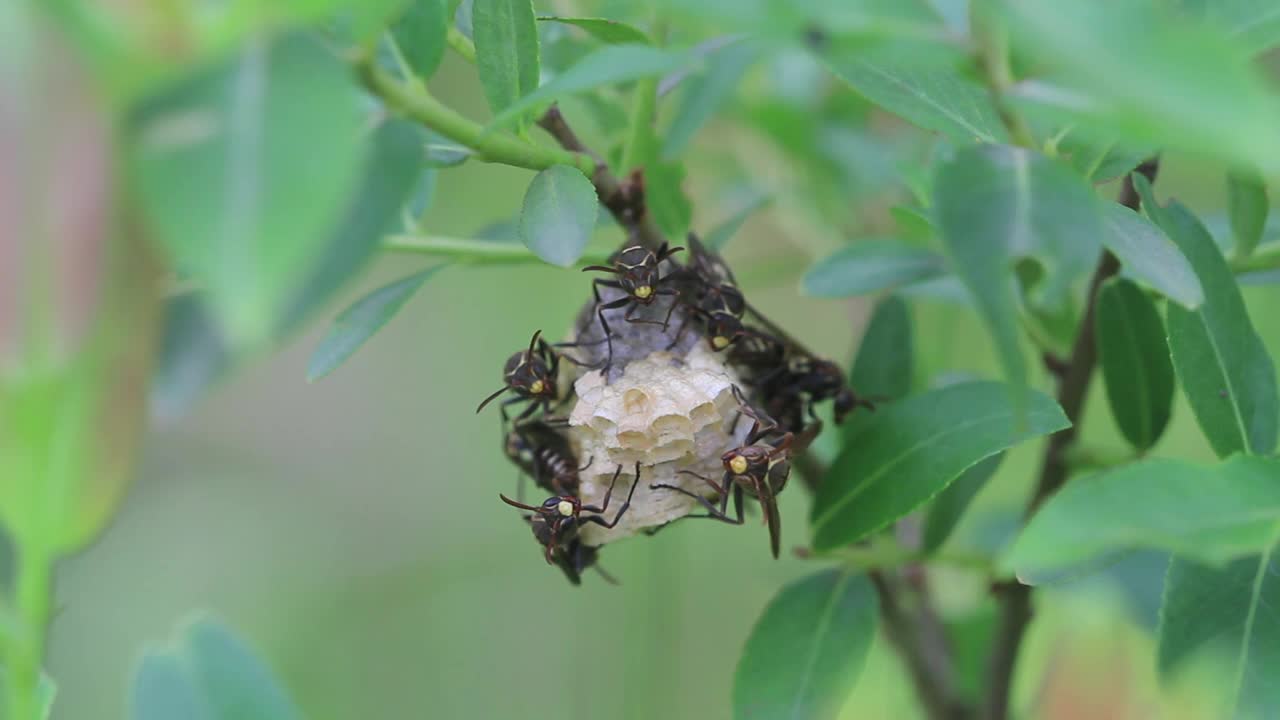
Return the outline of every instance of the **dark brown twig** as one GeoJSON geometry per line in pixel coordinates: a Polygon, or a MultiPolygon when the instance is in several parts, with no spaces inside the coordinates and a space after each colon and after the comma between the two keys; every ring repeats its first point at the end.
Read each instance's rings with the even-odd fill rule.
{"type": "MultiPolygon", "coordinates": [[[[1050,437],[1043,456],[1038,482],[1025,511],[1024,522],[1067,481],[1068,473],[1067,451],[1075,441],[1097,359],[1094,328],[1097,296],[1100,286],[1119,271],[1120,266],[1116,256],[1105,250],[1091,279],[1085,314],[1081,322],[1068,363],[1060,377],[1057,399],[1071,425],[1050,437]]],[[[988,720],[1005,720],[1008,716],[1010,686],[1020,644],[1032,616],[1031,588],[1016,581],[997,584],[993,589],[999,605],[999,614],[992,652],[988,660],[987,679],[983,716],[988,720]]],[[[1126,177],[1117,202],[1133,210],[1139,209],[1141,203],[1130,178],[1126,177]]],[[[1158,158],[1152,158],[1139,165],[1136,171],[1153,182],[1158,169],[1158,158]]]]}
{"type": "Polygon", "coordinates": [[[552,136],[564,149],[588,155],[595,163],[595,170],[591,178],[601,202],[627,232],[629,238],[649,249],[657,250],[667,239],[654,222],[644,200],[643,183],[639,172],[635,173],[624,182],[614,176],[603,159],[584,144],[568,124],[557,106],[553,104],[536,123],[552,136]]]}

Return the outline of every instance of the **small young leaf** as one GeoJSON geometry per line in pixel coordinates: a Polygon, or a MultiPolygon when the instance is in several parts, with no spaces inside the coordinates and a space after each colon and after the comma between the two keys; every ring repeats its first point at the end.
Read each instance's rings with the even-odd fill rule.
{"type": "Polygon", "coordinates": [[[1096,340],[1111,411],[1124,436],[1139,451],[1149,450],[1160,437],[1169,421],[1174,390],[1174,371],[1169,357],[1164,328],[1154,303],[1133,282],[1117,278],[1107,282],[1099,291],[1096,308],[1096,340]]]}
{"type": "Polygon", "coordinates": [[[796,720],[832,720],[837,717],[862,668],[876,629],[878,618],[878,599],[870,581],[861,575],[831,569],[790,584],[773,599],[751,633],[735,673],[733,693],[733,717],[737,720],[786,717],[796,720]]]}
{"type": "Polygon", "coordinates": [[[1169,343],[1175,370],[1203,433],[1221,458],[1240,451],[1268,455],[1276,446],[1280,411],[1274,365],[1252,324],[1232,272],[1209,233],[1189,211],[1175,201],[1163,208],[1156,203],[1149,183],[1140,175],[1132,176],[1145,209],[1180,248],[1198,274],[1206,299],[1200,308],[1193,312],[1171,304],[1167,310],[1169,343]]]}
{"type": "Polygon", "coordinates": [[[428,132],[424,148],[425,152],[424,162],[428,167],[443,168],[452,167],[462,164],[472,155],[471,149],[433,132],[428,132]]]}
{"type": "Polygon", "coordinates": [[[1212,651],[1227,662],[1232,683],[1226,702],[1217,717],[1249,719],[1270,717],[1280,705],[1280,683],[1276,683],[1275,668],[1280,666],[1280,616],[1273,610],[1280,605],[1280,555],[1274,541],[1258,554],[1238,559],[1223,567],[1201,565],[1185,558],[1173,557],[1168,570],[1158,633],[1158,667],[1162,676],[1170,677],[1186,659],[1202,651],[1212,651]]]}
{"type": "Polygon", "coordinates": [[[743,40],[731,44],[715,53],[708,62],[706,71],[686,82],[679,107],[665,134],[661,154],[662,159],[669,161],[680,157],[695,134],[721,107],[731,96],[741,77],[762,54],[762,48],[754,43],[743,40]]]}
{"type": "Polygon", "coordinates": [[[1275,527],[1280,517],[1280,461],[1238,455],[1218,465],[1207,467],[1181,461],[1158,459],[1141,461],[1091,477],[1072,480],[1034,515],[999,564],[1025,578],[1032,574],[1072,568],[1089,560],[1135,549],[1169,550],[1215,564],[1260,551],[1274,540],[1275,527]]]}
{"type": "Polygon", "coordinates": [[[541,104],[570,95],[603,86],[668,73],[690,62],[691,56],[688,52],[661,49],[643,45],[609,45],[592,52],[559,75],[496,114],[489,126],[489,130],[504,127],[522,114],[541,104]]]}
{"type": "Polygon", "coordinates": [[[530,184],[525,196],[520,221],[520,236],[525,245],[546,262],[568,268],[578,260],[586,246],[597,219],[598,203],[595,188],[583,174],[573,167],[558,164],[538,173],[530,184]]]}
{"type": "Polygon", "coordinates": [[[310,267],[309,263],[339,218],[359,171],[364,151],[358,96],[344,64],[310,37],[293,33],[269,43],[250,41],[237,55],[200,72],[148,99],[132,123],[132,178],[148,224],[177,266],[199,281],[233,345],[242,346],[264,344],[310,267]]]}
{"type": "Polygon", "coordinates": [[[1235,240],[1235,253],[1241,257],[1246,257],[1252,253],[1262,238],[1269,208],[1265,184],[1262,178],[1255,173],[1233,172],[1227,175],[1227,193],[1229,220],[1235,240]]]}
{"type": "Polygon", "coordinates": [[[814,549],[823,550],[857,541],[902,517],[946,488],[961,473],[983,459],[1033,437],[1048,434],[1070,426],[1058,405],[1039,392],[1029,392],[1022,427],[1015,420],[1016,415],[1008,387],[1000,382],[973,382],[958,384],[913,397],[849,420],[846,442],[822,482],[814,502],[811,517],[814,549]]]}
{"type": "Polygon", "coordinates": [[[944,259],[932,251],[891,239],[859,239],[813,265],[805,275],[802,282],[805,293],[817,297],[847,297],[871,293],[941,276],[946,272],[944,259]]]}
{"type": "Polygon", "coordinates": [[[1205,300],[1200,282],[1186,257],[1158,226],[1126,207],[1112,203],[1103,209],[1104,225],[1103,243],[1121,262],[1129,274],[1188,309],[1195,309],[1205,300]]]}
{"type": "Polygon", "coordinates": [[[508,117],[511,121],[521,116],[528,107],[512,110],[518,99],[538,90],[539,79],[539,50],[537,29],[531,0],[474,0],[472,7],[472,23],[478,73],[492,112],[498,116],[511,109],[508,117]]]}
{"type": "Polygon", "coordinates": [[[307,380],[312,382],[325,376],[343,363],[373,335],[385,325],[416,292],[422,284],[444,265],[438,265],[413,274],[375,290],[354,303],[342,312],[335,320],[332,328],[313,353],[309,362],[307,380]]]}
{"type": "Polygon", "coordinates": [[[923,128],[943,133],[952,139],[962,142],[980,141],[990,143],[1003,142],[1007,137],[989,93],[980,85],[950,70],[914,68],[890,63],[869,61],[855,54],[825,60],[833,73],[871,101],[923,128]]]}
{"type": "Polygon", "coordinates": [[[153,652],[144,656],[135,671],[129,701],[131,720],[172,720],[177,717],[192,720],[221,720],[211,712],[201,689],[190,675],[181,659],[171,654],[153,652]]]}
{"type": "Polygon", "coordinates": [[[1006,454],[1002,452],[986,458],[964,471],[957,479],[934,499],[925,518],[922,534],[922,549],[927,553],[932,553],[941,547],[959,522],[972,500],[996,471],[1006,454]]]}
{"type": "Polygon", "coordinates": [[[299,720],[301,714],[268,667],[244,643],[222,624],[202,618],[185,629],[178,648],[172,651],[151,652],[145,656],[135,672],[130,700],[130,712],[133,720],[170,720],[177,718],[196,720],[299,720]]]}
{"type": "Polygon", "coordinates": [[[295,720],[301,716],[270,670],[243,641],[222,624],[208,619],[201,619],[186,629],[184,654],[191,674],[204,689],[204,694],[215,717],[224,720],[295,720]]]}
{"type": "Polygon", "coordinates": [[[863,397],[888,400],[897,400],[909,395],[914,367],[914,346],[910,308],[903,299],[891,294],[876,305],[860,343],[850,376],[850,385],[863,397]]]}
{"type": "Polygon", "coordinates": [[[760,193],[744,205],[740,209],[711,230],[707,235],[704,244],[716,251],[721,251],[727,243],[753,213],[772,202],[772,196],[765,193],[760,193]]]}
{"type": "Polygon", "coordinates": [[[601,18],[581,17],[538,16],[537,21],[559,23],[571,25],[581,28],[593,37],[603,42],[613,44],[650,44],[650,40],[647,34],[632,25],[619,21],[601,18]]]}
{"type": "Polygon", "coordinates": [[[443,58],[449,22],[447,0],[412,0],[401,16],[390,27],[390,31],[409,66],[420,79],[427,80],[432,76],[443,58]]]}

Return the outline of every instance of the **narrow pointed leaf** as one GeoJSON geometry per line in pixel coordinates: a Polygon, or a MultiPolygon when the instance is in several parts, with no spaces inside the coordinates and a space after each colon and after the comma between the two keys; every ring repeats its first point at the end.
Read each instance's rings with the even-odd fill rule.
{"type": "Polygon", "coordinates": [[[217,719],[225,720],[299,720],[300,714],[271,671],[243,641],[222,624],[209,619],[201,619],[186,629],[184,653],[190,672],[204,689],[206,698],[217,719]]]}
{"type": "Polygon", "coordinates": [[[646,168],[646,197],[649,209],[655,222],[666,237],[673,238],[683,238],[687,232],[692,220],[692,206],[682,187],[686,172],[683,164],[679,162],[660,162],[646,168]]]}
{"type": "Polygon", "coordinates": [[[310,37],[294,33],[269,42],[251,41],[237,54],[145,100],[132,125],[132,178],[149,225],[180,270],[190,274],[207,292],[212,307],[235,345],[263,344],[310,268],[309,261],[323,244],[342,211],[358,175],[364,147],[358,97],[344,63],[310,37]]]}
{"type": "Polygon", "coordinates": [[[376,290],[352,304],[335,319],[333,327],[313,352],[309,362],[307,378],[309,382],[320,379],[338,367],[389,321],[431,276],[443,266],[437,265],[401,279],[376,290]]]}
{"type": "Polygon", "coordinates": [[[915,509],[939,493],[967,469],[990,456],[1026,440],[1070,426],[1058,405],[1039,392],[1029,392],[1022,425],[1016,422],[1016,411],[1005,383],[975,382],[954,385],[910,398],[851,419],[844,446],[824,478],[814,502],[811,519],[814,549],[823,550],[858,541],[915,509]]]}
{"type": "Polygon", "coordinates": [[[1169,421],[1174,390],[1174,372],[1169,356],[1164,327],[1154,303],[1132,282],[1122,279],[1112,279],[1100,289],[1096,303],[1096,341],[1111,412],[1126,439],[1139,451],[1149,450],[1160,437],[1169,421]]]}
{"type": "Polygon", "coordinates": [[[1189,657],[1210,652],[1222,661],[1230,684],[1225,699],[1226,705],[1214,716],[1236,720],[1255,720],[1270,717],[1280,705],[1280,684],[1274,671],[1280,664],[1280,616],[1275,610],[1280,604],[1280,556],[1274,541],[1259,553],[1238,559],[1223,567],[1214,567],[1196,563],[1186,558],[1173,557],[1168,571],[1158,633],[1158,667],[1162,677],[1171,677],[1189,657]]]}
{"type": "Polygon", "coordinates": [[[1092,560],[1136,549],[1167,550],[1216,565],[1266,548],[1274,540],[1276,523],[1280,518],[1280,462],[1238,455],[1213,467],[1166,459],[1145,460],[1089,477],[1075,479],[1049,500],[1031,519],[999,564],[1023,577],[1071,568],[1092,560]]]}
{"type": "Polygon", "coordinates": [[[661,156],[665,161],[680,157],[696,133],[729,99],[743,75],[762,54],[762,47],[747,41],[738,41],[716,52],[708,62],[706,71],[686,81],[676,113],[663,137],[661,156]]]}
{"type": "Polygon", "coordinates": [[[494,129],[506,126],[522,114],[534,108],[557,99],[603,86],[668,73],[689,63],[692,57],[688,52],[660,49],[647,45],[607,45],[587,55],[559,75],[496,114],[489,127],[494,129]]]}
{"type": "Polygon", "coordinates": [[[431,78],[443,58],[450,19],[447,0],[412,0],[400,16],[389,28],[407,63],[416,75],[423,80],[431,78]]]}
{"type": "MultiPolygon", "coordinates": [[[[491,110],[496,116],[508,110],[521,98],[536,91],[539,81],[539,49],[537,29],[531,0],[475,0],[472,4],[472,25],[478,74],[491,110]]],[[[529,107],[510,112],[509,118],[513,120],[521,116],[529,107]]]]}
{"type": "Polygon", "coordinates": [[[564,267],[573,265],[583,253],[595,225],[598,212],[598,203],[595,188],[581,172],[569,166],[557,165],[538,173],[530,184],[525,196],[519,226],[521,241],[546,262],[564,267]]]}
{"type": "Polygon", "coordinates": [[[580,28],[598,40],[606,43],[617,44],[650,44],[650,39],[646,33],[632,25],[620,21],[601,18],[581,17],[539,16],[536,19],[541,22],[552,22],[571,25],[580,28]]]}
{"type": "Polygon", "coordinates": [[[131,720],[171,720],[176,717],[191,720],[219,720],[210,710],[202,690],[189,674],[183,662],[176,656],[166,653],[148,653],[142,660],[135,672],[129,700],[131,720]]]}
{"type": "Polygon", "coordinates": [[[948,69],[918,68],[887,62],[878,62],[850,54],[828,59],[826,64],[834,74],[872,102],[925,129],[941,132],[956,141],[997,143],[1005,141],[1007,135],[987,91],[979,84],[948,69]]]}
{"type": "Polygon", "coordinates": [[[734,676],[733,717],[737,720],[755,720],[761,718],[791,718],[797,720],[831,720],[837,717],[863,666],[878,622],[878,601],[872,584],[862,575],[831,570],[789,584],[772,600],[750,635],[734,676]]]}
{"type": "Polygon", "coordinates": [[[859,345],[850,376],[850,385],[859,395],[879,401],[901,399],[909,394],[914,370],[914,346],[912,322],[909,305],[903,299],[891,294],[876,305],[859,345]]]}
{"type": "Polygon", "coordinates": [[[847,297],[871,293],[942,276],[946,271],[944,258],[933,251],[892,239],[859,239],[814,264],[805,275],[802,282],[805,293],[817,297],[847,297]]]}
{"type": "Polygon", "coordinates": [[[951,534],[974,498],[996,471],[1004,457],[1004,453],[998,453],[982,460],[969,468],[949,486],[933,500],[926,516],[922,532],[922,550],[930,554],[940,548],[951,534]]]}
{"type": "Polygon", "coordinates": [[[1131,210],[1118,204],[1109,204],[1103,209],[1104,225],[1103,243],[1121,262],[1128,274],[1188,309],[1195,309],[1204,301],[1204,295],[1200,281],[1187,258],[1159,226],[1131,210]]]}
{"type": "Polygon", "coordinates": [[[1243,258],[1250,255],[1260,242],[1264,231],[1269,207],[1265,184],[1262,178],[1255,173],[1234,172],[1228,174],[1227,183],[1228,215],[1235,242],[1235,253],[1243,258]]]}
{"type": "Polygon", "coordinates": [[[1175,370],[1203,433],[1221,458],[1239,451],[1265,455],[1275,449],[1280,413],[1274,365],[1251,322],[1235,278],[1209,233],[1189,211],[1175,201],[1165,208],[1158,205],[1146,179],[1135,175],[1135,185],[1142,197],[1143,206],[1189,259],[1205,291],[1205,301],[1196,312],[1170,304],[1167,313],[1169,343],[1175,370]]]}
{"type": "Polygon", "coordinates": [[[1032,253],[1046,268],[1046,278],[1037,289],[1037,299],[1048,308],[1060,307],[1069,300],[1070,286],[1096,259],[1101,225],[1099,204],[1089,188],[1068,169],[1030,151],[1002,146],[980,146],[962,150],[938,168],[934,185],[934,207],[939,233],[949,252],[953,269],[968,287],[992,335],[998,355],[1015,397],[1021,396],[1026,384],[1026,366],[1020,346],[1013,277],[1009,258],[1032,253]]]}

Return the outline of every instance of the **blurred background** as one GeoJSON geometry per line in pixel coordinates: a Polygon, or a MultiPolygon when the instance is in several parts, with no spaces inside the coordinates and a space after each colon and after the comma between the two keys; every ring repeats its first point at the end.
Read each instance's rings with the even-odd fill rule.
{"type": "MultiPolygon", "coordinates": [[[[308,385],[307,360],[337,312],[373,289],[437,261],[387,252],[287,343],[226,377],[183,413],[159,413],[145,434],[141,461],[118,514],[97,542],[60,564],[48,670],[59,682],[55,719],[121,719],[135,661],[196,609],[213,610],[260,650],[308,716],[320,720],[359,718],[728,718],[732,672],[752,624],[780,586],[815,569],[789,552],[770,560],[763,527],[693,523],[605,548],[600,564],[623,583],[612,587],[591,571],[577,589],[543,561],[525,523],[496,497],[514,486],[515,470],[501,454],[497,413],[474,414],[476,403],[500,383],[502,363],[537,329],[559,336],[590,293],[582,273],[544,265],[446,268],[431,279],[387,327],[338,371],[308,385]]],[[[726,112],[696,136],[683,185],[693,208],[693,229],[705,231],[764,190],[773,202],[748,220],[726,252],[752,302],[819,351],[846,364],[854,357],[870,304],[805,298],[799,290],[803,270],[853,237],[889,231],[888,208],[908,196],[909,168],[933,144],[930,138],[833,85],[809,55],[794,50],[753,66],[726,112]],[[818,209],[848,205],[849,227],[823,223],[818,209]],[[806,156],[826,157],[820,174],[803,163],[806,156]]],[[[1036,595],[1038,613],[1016,683],[1015,704],[1027,718],[1211,718],[1215,669],[1196,666],[1170,687],[1156,684],[1152,639],[1166,559],[1139,553],[1085,576],[1063,578],[1036,595]]],[[[915,293],[916,390],[964,376],[999,377],[986,332],[962,298],[944,285],[915,293]]],[[[472,162],[438,176],[428,218],[431,234],[466,237],[512,222],[531,172],[472,162]]],[[[994,552],[1008,537],[1033,479],[1040,448],[1036,442],[1013,450],[947,545],[958,551],[994,552]]],[[[979,668],[994,615],[983,576],[945,569],[931,578],[958,653],[979,668]]],[[[909,718],[918,714],[897,658],[880,636],[842,718],[909,718]]],[[[1174,154],[1164,157],[1156,195],[1177,197],[1222,228],[1222,168],[1174,154]]],[[[488,113],[472,68],[450,53],[430,86],[439,98],[474,118],[488,113]]],[[[1097,380],[1088,406],[1084,448],[1102,461],[1125,452],[1097,380]]],[[[1214,458],[1179,395],[1173,423],[1154,453],[1205,462],[1214,458]]],[[[1246,286],[1252,316],[1271,352],[1280,351],[1276,285],[1246,286]]],[[[785,548],[805,546],[808,497],[798,482],[782,496],[785,548]]],[[[584,108],[568,103],[570,118],[586,118],[584,108]]],[[[597,133],[585,119],[579,126],[590,141],[597,133]]]]}

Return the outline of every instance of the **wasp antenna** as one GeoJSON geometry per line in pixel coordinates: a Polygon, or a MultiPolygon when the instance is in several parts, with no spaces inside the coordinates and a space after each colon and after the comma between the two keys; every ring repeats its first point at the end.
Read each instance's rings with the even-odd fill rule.
{"type": "Polygon", "coordinates": [[[532,335],[526,357],[532,360],[534,350],[542,331],[539,329],[532,335]]]}
{"type": "Polygon", "coordinates": [[[592,265],[581,268],[583,272],[596,271],[618,274],[618,270],[615,268],[607,266],[595,265],[592,265]]]}
{"type": "Polygon", "coordinates": [[[504,393],[509,389],[509,386],[504,386],[484,399],[477,408],[476,413],[478,414],[492,401],[504,393]]]}
{"type": "Polygon", "coordinates": [[[516,501],[509,498],[501,493],[499,495],[503,502],[513,507],[530,511],[537,512],[541,509],[540,508],[516,501]]]}

